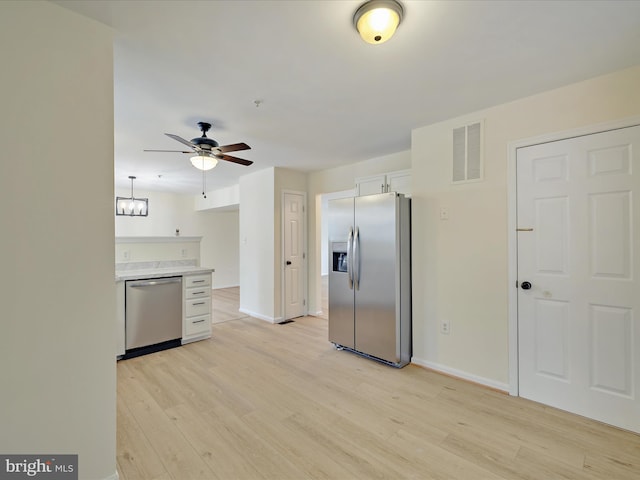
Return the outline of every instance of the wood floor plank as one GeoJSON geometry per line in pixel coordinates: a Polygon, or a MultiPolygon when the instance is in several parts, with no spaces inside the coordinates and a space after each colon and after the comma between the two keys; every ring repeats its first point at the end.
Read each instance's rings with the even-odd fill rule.
{"type": "MultiPolygon", "coordinates": [[[[129,374],[118,378],[120,395],[139,427],[144,433],[155,454],[171,477],[176,480],[187,479],[211,479],[213,475],[209,468],[195,452],[191,446],[156,401],[148,384],[139,382],[140,377],[129,374]]],[[[143,452],[137,452],[132,456],[140,458],[143,452]]],[[[141,358],[130,359],[139,362],[143,359],[141,358]]],[[[142,460],[148,462],[148,458],[142,460]]]]}
{"type": "MultiPolygon", "coordinates": [[[[118,363],[118,469],[121,480],[197,478],[242,480],[355,479],[384,478],[400,479],[493,480],[601,479],[636,480],[640,477],[640,436],[526,400],[511,396],[412,365],[399,370],[335,348],[327,341],[327,321],[321,318],[303,317],[281,326],[244,316],[214,324],[212,339],[118,363]]],[[[235,291],[220,294],[213,305],[234,313],[235,291]]]]}
{"type": "MultiPolygon", "coordinates": [[[[561,427],[555,415],[544,415],[544,409],[538,404],[521,399],[515,405],[511,397],[500,396],[489,398],[492,393],[487,391],[480,396],[475,398],[447,390],[443,390],[436,402],[451,409],[451,413],[463,423],[485,431],[498,432],[504,437],[514,442],[525,444],[531,449],[539,452],[549,458],[555,458],[576,467],[582,467],[585,453],[585,446],[580,440],[580,435],[575,434],[579,431],[576,424],[571,424],[569,429],[561,427]]],[[[568,419],[576,416],[561,411],[568,419]]]]}
{"type": "Polygon", "coordinates": [[[171,409],[167,412],[197,453],[206,462],[213,473],[211,479],[246,478],[261,478],[261,471],[255,468],[248,457],[252,458],[259,455],[269,458],[274,456],[271,451],[266,454],[257,453],[266,446],[260,441],[250,442],[251,435],[247,435],[239,427],[238,419],[233,415],[222,417],[213,415],[209,412],[203,413],[189,406],[181,405],[171,409]]]}
{"type": "Polygon", "coordinates": [[[631,478],[632,475],[637,475],[637,472],[640,471],[640,450],[635,456],[631,456],[625,459],[617,458],[609,454],[600,454],[595,452],[587,454],[585,459],[584,468],[594,473],[597,478],[631,478]]]}
{"type": "Polygon", "coordinates": [[[158,479],[168,475],[162,463],[161,459],[150,444],[146,436],[137,423],[125,403],[123,396],[118,395],[117,404],[117,443],[118,447],[117,460],[118,468],[121,477],[125,477],[130,480],[158,479]]]}
{"type": "MultiPolygon", "coordinates": [[[[476,448],[473,452],[465,452],[465,455],[461,455],[447,447],[443,442],[434,443],[423,435],[416,435],[411,431],[401,429],[387,443],[393,446],[417,468],[420,473],[416,478],[501,480],[517,478],[502,475],[488,467],[486,463],[476,461],[476,456],[480,450],[476,448]]],[[[509,458],[508,454],[503,457],[503,461],[508,462],[509,458]]]]}
{"type": "Polygon", "coordinates": [[[239,311],[239,287],[230,287],[228,288],[214,289],[212,292],[212,304],[213,308],[212,323],[220,323],[245,317],[247,316],[239,311]]]}

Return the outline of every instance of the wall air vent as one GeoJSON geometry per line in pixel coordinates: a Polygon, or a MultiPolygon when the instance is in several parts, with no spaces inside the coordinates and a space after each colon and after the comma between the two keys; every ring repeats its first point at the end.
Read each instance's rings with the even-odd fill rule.
{"type": "Polygon", "coordinates": [[[453,158],[452,181],[454,183],[482,180],[483,171],[483,122],[481,121],[453,129],[453,158]]]}

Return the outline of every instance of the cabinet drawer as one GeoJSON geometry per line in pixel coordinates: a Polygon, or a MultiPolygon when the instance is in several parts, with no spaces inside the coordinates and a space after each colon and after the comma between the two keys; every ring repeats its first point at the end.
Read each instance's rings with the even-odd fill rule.
{"type": "Polygon", "coordinates": [[[188,336],[203,333],[209,331],[211,326],[211,315],[207,314],[194,317],[187,318],[185,322],[185,332],[186,336],[188,336]]]}
{"type": "Polygon", "coordinates": [[[207,314],[211,313],[211,297],[205,297],[203,298],[194,298],[185,300],[186,312],[186,317],[189,317],[207,314]]]}
{"type": "Polygon", "coordinates": [[[183,281],[186,288],[205,286],[211,286],[211,274],[204,274],[200,275],[184,276],[183,281]]]}
{"type": "Polygon", "coordinates": [[[185,294],[185,298],[186,300],[203,297],[209,297],[211,294],[211,290],[210,286],[202,286],[204,287],[187,288],[185,294]]]}

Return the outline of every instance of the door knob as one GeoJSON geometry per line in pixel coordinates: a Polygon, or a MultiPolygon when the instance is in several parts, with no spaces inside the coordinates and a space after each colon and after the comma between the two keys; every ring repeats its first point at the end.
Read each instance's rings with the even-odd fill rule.
{"type": "Polygon", "coordinates": [[[532,284],[530,282],[526,281],[525,281],[521,283],[521,288],[525,290],[528,290],[532,288],[532,284]]]}
{"type": "Polygon", "coordinates": [[[290,265],[293,263],[291,261],[287,260],[286,263],[286,265],[290,265]]]}

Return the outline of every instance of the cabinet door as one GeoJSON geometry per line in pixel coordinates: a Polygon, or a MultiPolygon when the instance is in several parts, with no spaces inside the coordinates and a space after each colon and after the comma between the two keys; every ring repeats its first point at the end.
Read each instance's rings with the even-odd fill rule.
{"type": "Polygon", "coordinates": [[[403,194],[407,197],[411,197],[411,175],[410,170],[401,170],[403,171],[398,171],[387,174],[387,178],[388,192],[395,192],[403,194]]]}
{"type": "Polygon", "coordinates": [[[360,196],[383,193],[386,191],[386,177],[383,173],[383,175],[378,175],[356,178],[356,195],[360,196]]]}

